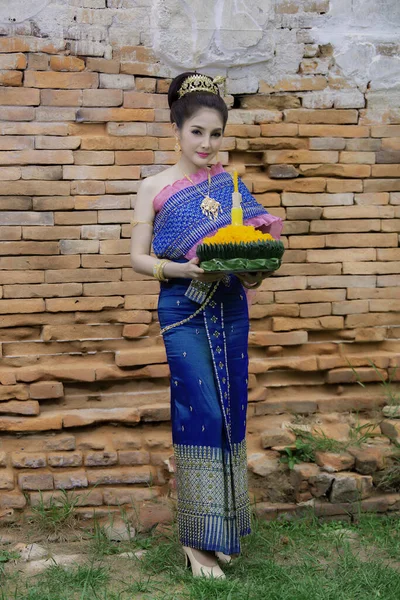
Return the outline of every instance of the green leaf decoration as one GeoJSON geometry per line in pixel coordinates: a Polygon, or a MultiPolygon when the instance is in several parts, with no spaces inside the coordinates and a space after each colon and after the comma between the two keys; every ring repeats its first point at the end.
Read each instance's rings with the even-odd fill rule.
{"type": "Polygon", "coordinates": [[[253,259],[240,258],[224,259],[215,258],[200,263],[201,268],[208,272],[228,272],[232,273],[237,272],[265,271],[270,272],[277,270],[281,265],[281,260],[278,258],[271,258],[267,259],[263,258],[253,259]]]}
{"type": "MultiPolygon", "coordinates": [[[[223,260],[230,259],[259,259],[263,260],[270,259],[276,259],[280,261],[284,253],[284,247],[282,242],[276,240],[272,241],[268,240],[267,241],[245,242],[221,244],[200,244],[197,248],[196,252],[201,261],[210,261],[214,259],[219,259],[223,260]]],[[[274,270],[279,267],[275,267],[274,270]]]]}

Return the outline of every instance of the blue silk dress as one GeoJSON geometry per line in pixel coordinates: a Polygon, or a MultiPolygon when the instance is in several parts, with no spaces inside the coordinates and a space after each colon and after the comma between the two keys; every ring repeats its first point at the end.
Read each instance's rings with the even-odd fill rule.
{"type": "MultiPolygon", "coordinates": [[[[171,374],[170,383],[172,434],[176,468],[177,496],[177,513],[179,537],[182,544],[194,548],[231,554],[240,552],[240,538],[250,533],[250,506],[247,481],[246,424],[248,373],[248,343],[249,319],[246,293],[239,279],[232,274],[208,286],[188,279],[171,279],[162,283],[158,303],[158,314],[171,374]]],[[[183,262],[193,256],[193,249],[205,236],[230,223],[230,212],[233,187],[231,176],[221,168],[211,178],[211,196],[221,203],[222,212],[215,222],[201,213],[200,207],[203,197],[199,191],[208,192],[207,171],[198,172],[199,179],[203,175],[205,181],[176,190],[172,185],[169,196],[155,217],[153,248],[158,257],[183,262]]],[[[263,231],[275,230],[279,237],[281,220],[271,215],[257,202],[244,185],[240,182],[244,223],[263,226],[263,231]]]]}

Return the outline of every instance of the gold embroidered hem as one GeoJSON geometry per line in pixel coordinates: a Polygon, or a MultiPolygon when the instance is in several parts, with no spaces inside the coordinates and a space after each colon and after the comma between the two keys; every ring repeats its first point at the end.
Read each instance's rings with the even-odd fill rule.
{"type": "Polygon", "coordinates": [[[229,554],[240,553],[240,538],[250,533],[250,505],[248,493],[246,441],[233,445],[232,452],[209,446],[200,446],[174,445],[178,499],[178,521],[179,537],[183,545],[204,550],[219,551],[229,554]]]}

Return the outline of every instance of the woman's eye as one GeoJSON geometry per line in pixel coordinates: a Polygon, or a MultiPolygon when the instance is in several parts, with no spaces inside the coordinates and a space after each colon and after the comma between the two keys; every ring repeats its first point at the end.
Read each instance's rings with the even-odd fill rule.
{"type": "Polygon", "coordinates": [[[202,133],[198,130],[193,130],[192,133],[196,135],[199,134],[200,134],[202,133]]]}
{"type": "Polygon", "coordinates": [[[214,135],[214,137],[219,137],[217,138],[221,137],[221,134],[220,133],[216,133],[212,135],[214,135]]]}

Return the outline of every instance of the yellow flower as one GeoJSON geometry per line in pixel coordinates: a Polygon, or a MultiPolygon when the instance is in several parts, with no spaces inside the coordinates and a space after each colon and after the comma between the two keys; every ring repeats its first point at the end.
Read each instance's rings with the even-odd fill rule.
{"type": "Polygon", "coordinates": [[[229,225],[219,229],[213,237],[208,237],[203,240],[203,243],[207,245],[212,244],[243,243],[257,241],[275,240],[269,233],[263,233],[252,226],[240,225],[229,225]]]}

